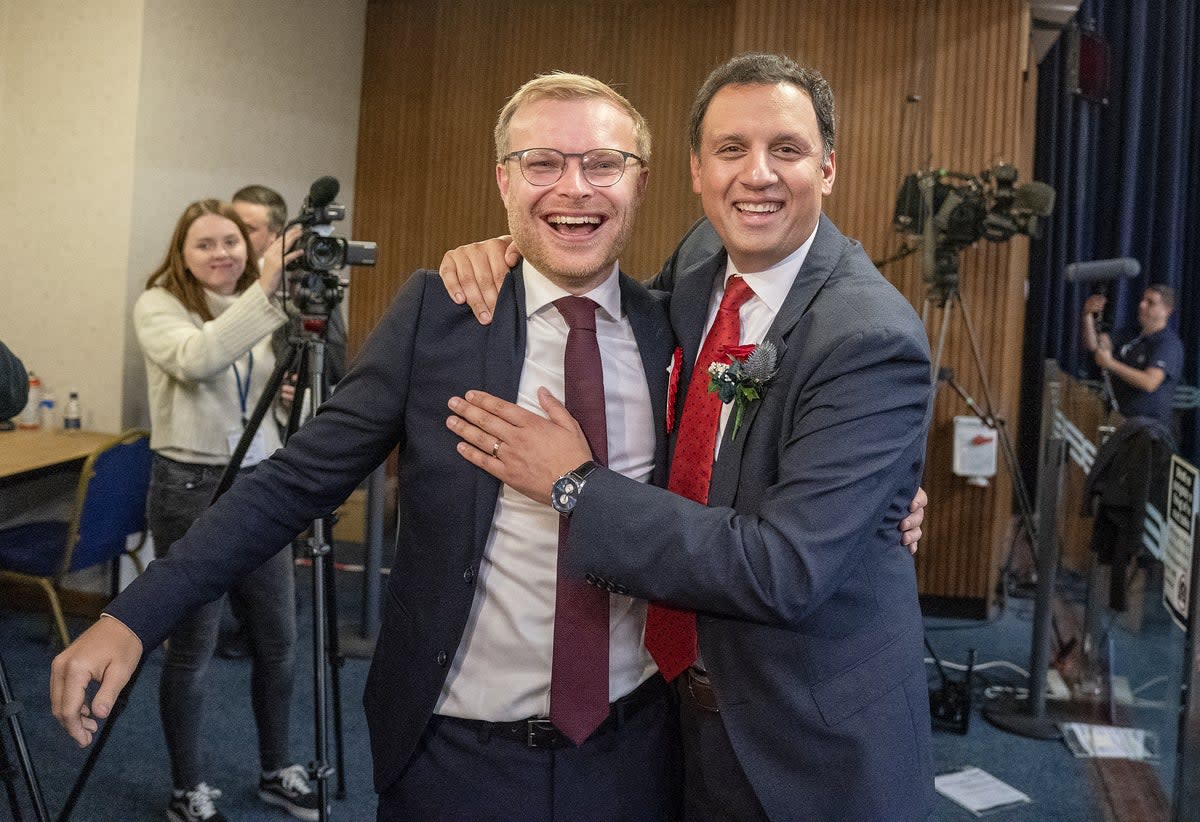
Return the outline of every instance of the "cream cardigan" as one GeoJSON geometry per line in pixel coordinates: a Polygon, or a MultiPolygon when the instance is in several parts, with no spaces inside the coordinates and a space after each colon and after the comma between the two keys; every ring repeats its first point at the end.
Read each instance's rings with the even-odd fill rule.
{"type": "MultiPolygon", "coordinates": [[[[189,463],[226,464],[230,456],[229,434],[240,430],[241,411],[234,362],[244,385],[250,369],[250,381],[246,412],[248,417],[261,394],[275,365],[270,334],[287,320],[283,309],[255,283],[239,295],[226,297],[205,291],[214,320],[205,322],[160,286],[145,290],[136,301],[133,312],[135,332],[144,357],[147,375],[152,449],[169,458],[189,463]],[[253,368],[249,369],[249,352],[253,352],[253,368]]],[[[281,445],[277,428],[268,417],[260,427],[268,455],[281,445]]]]}

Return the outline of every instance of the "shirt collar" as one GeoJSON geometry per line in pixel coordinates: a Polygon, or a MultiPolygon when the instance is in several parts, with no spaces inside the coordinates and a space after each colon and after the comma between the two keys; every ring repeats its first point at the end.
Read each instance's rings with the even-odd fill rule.
{"type": "MultiPolygon", "coordinates": [[[[571,293],[553,283],[527,261],[523,261],[523,279],[525,291],[525,310],[527,319],[538,313],[559,298],[571,293]]],[[[618,273],[620,264],[614,262],[609,276],[592,290],[582,295],[593,300],[614,320],[619,320],[621,316],[621,298],[618,273]]]]}
{"type": "Polygon", "coordinates": [[[727,283],[729,278],[736,275],[743,278],[757,297],[776,313],[780,310],[813,243],[818,229],[815,228],[806,241],[797,249],[775,265],[763,271],[751,273],[739,272],[731,259],[727,258],[727,264],[724,282],[727,283]]]}

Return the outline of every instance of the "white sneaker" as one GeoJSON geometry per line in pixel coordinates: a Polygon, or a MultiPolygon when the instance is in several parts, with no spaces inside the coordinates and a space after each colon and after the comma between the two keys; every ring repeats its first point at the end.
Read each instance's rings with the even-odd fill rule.
{"type": "Polygon", "coordinates": [[[320,819],[319,808],[319,798],[310,787],[307,770],[301,765],[295,764],[268,775],[260,776],[259,796],[265,802],[280,807],[298,819],[314,822],[320,819]]]}
{"type": "Polygon", "coordinates": [[[221,791],[202,782],[190,791],[173,791],[167,810],[167,817],[170,822],[228,822],[227,818],[216,809],[214,800],[221,798],[221,791]]]}

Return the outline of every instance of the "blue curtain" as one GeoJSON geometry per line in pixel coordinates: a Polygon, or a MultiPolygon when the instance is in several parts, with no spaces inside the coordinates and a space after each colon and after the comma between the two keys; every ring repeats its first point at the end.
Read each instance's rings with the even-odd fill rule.
{"type": "MultiPolygon", "coordinates": [[[[1037,137],[1034,176],[1057,189],[1056,211],[1045,221],[1043,237],[1032,245],[1024,349],[1021,413],[1021,461],[1031,484],[1040,422],[1042,362],[1055,358],[1068,373],[1089,376],[1097,371],[1080,341],[1082,304],[1096,284],[1066,282],[1062,273],[1069,262],[1127,256],[1141,261],[1141,276],[1108,283],[1110,310],[1117,326],[1136,326],[1139,295],[1149,283],[1165,283],[1177,289],[1177,306],[1171,322],[1185,342],[1184,384],[1200,385],[1200,352],[1195,344],[1200,328],[1200,137],[1195,126],[1200,116],[1200,61],[1197,57],[1199,14],[1195,0],[1084,0],[1076,19],[1109,43],[1111,84],[1107,105],[1085,100],[1066,87],[1066,34],[1044,58],[1038,69],[1037,137]]],[[[1182,452],[1191,460],[1200,464],[1200,412],[1184,412],[1182,452]]]]}

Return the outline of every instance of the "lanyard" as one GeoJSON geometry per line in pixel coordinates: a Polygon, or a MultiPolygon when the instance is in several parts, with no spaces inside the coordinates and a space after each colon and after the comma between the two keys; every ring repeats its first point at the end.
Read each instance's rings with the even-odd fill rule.
{"type": "Polygon", "coordinates": [[[247,376],[243,385],[236,361],[232,363],[237,388],[241,414],[241,422],[244,429],[247,423],[246,413],[248,397],[253,367],[253,352],[250,351],[248,357],[247,376]]]}

